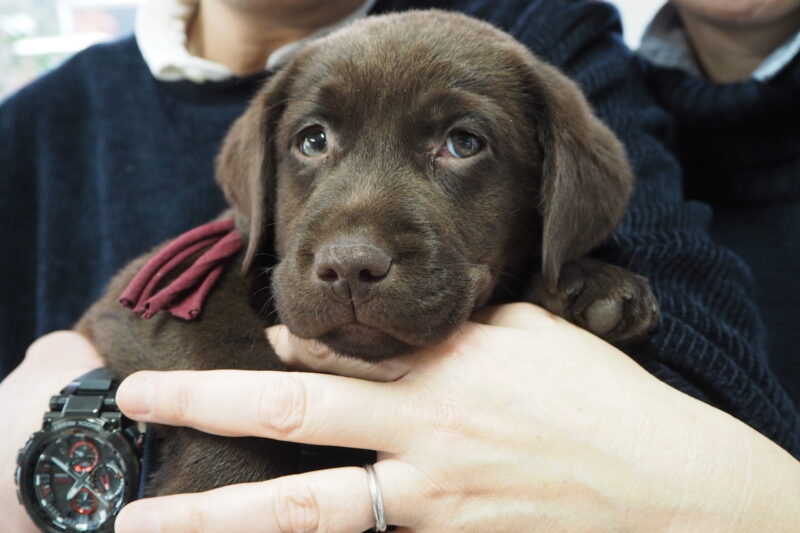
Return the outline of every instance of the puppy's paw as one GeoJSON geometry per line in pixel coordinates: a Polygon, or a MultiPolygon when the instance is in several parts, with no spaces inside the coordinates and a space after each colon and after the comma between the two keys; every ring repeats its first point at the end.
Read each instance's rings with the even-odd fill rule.
{"type": "Polygon", "coordinates": [[[657,325],[659,317],[659,306],[646,279],[621,268],[588,258],[584,258],[563,266],[560,273],[558,286],[554,294],[548,291],[541,277],[535,280],[530,296],[531,301],[601,337],[610,342],[619,343],[641,338],[657,325]]]}

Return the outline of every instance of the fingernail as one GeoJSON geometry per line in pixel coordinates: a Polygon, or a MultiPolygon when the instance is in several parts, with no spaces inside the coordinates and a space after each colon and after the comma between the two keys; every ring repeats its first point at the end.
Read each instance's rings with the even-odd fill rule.
{"type": "Polygon", "coordinates": [[[148,378],[141,375],[132,375],[126,379],[121,383],[116,395],[117,402],[120,408],[125,414],[130,416],[137,415],[145,415],[150,414],[152,410],[153,394],[153,382],[148,378]]]}
{"type": "Polygon", "coordinates": [[[115,521],[114,527],[115,533],[161,533],[161,523],[159,514],[156,509],[145,505],[141,505],[131,504],[122,509],[115,521]]]}

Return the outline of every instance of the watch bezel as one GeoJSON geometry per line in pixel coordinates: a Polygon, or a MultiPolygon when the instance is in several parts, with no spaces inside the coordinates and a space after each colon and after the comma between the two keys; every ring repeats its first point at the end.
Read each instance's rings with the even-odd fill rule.
{"type": "MultiPolygon", "coordinates": [[[[133,425],[128,428],[121,427],[117,424],[111,429],[105,429],[113,422],[104,418],[66,417],[50,421],[49,426],[34,433],[20,455],[18,485],[20,499],[34,523],[48,533],[71,533],[71,529],[62,527],[53,521],[42,506],[38,502],[35,492],[34,476],[35,468],[41,454],[49,444],[70,430],[77,429],[95,433],[116,450],[121,459],[122,473],[126,480],[120,509],[126,504],[135,499],[138,493],[140,472],[139,458],[140,452],[134,445],[135,435],[139,432],[133,425]],[[132,430],[134,435],[125,434],[128,430],[132,430]]],[[[113,525],[116,514],[112,514],[100,528],[87,530],[91,533],[113,533],[113,525]]]]}

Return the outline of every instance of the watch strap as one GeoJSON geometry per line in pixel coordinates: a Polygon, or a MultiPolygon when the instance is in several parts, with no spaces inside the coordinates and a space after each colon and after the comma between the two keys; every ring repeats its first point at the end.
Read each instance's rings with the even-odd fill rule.
{"type": "Polygon", "coordinates": [[[119,381],[113,373],[107,368],[97,368],[75,379],[62,389],[61,394],[51,397],[50,402],[51,412],[59,412],[63,415],[75,415],[99,417],[104,413],[113,412],[118,414],[119,410],[116,404],[115,396],[119,381]]]}
{"type": "Polygon", "coordinates": [[[72,380],[61,392],[62,395],[75,394],[89,394],[108,393],[117,384],[118,380],[111,370],[104,367],[95,369],[72,380]]]}

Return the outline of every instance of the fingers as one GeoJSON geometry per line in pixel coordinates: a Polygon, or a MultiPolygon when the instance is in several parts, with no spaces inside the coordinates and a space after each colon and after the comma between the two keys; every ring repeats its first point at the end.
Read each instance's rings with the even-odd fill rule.
{"type": "Polygon", "coordinates": [[[411,366],[409,358],[403,357],[377,362],[369,362],[336,354],[326,346],[318,341],[301,339],[295,336],[283,325],[276,325],[266,330],[269,341],[282,361],[291,368],[298,370],[332,374],[376,381],[394,381],[407,374],[411,366]]]}
{"type": "Polygon", "coordinates": [[[473,314],[471,320],[480,323],[493,326],[527,330],[534,330],[544,328],[550,328],[557,324],[569,324],[565,320],[536,305],[527,303],[513,303],[504,305],[485,307],[473,314]]]}
{"type": "MultiPolygon", "coordinates": [[[[116,519],[115,533],[223,533],[300,532],[353,533],[371,529],[375,524],[367,474],[363,468],[347,467],[312,472],[255,483],[229,486],[202,493],[168,496],[137,501],[126,506],[116,519]]],[[[387,524],[414,526],[425,513],[425,504],[419,490],[422,482],[408,465],[389,459],[374,464],[387,524]]]]}
{"type": "Polygon", "coordinates": [[[391,385],[336,376],[291,372],[257,372],[220,370],[200,372],[137,372],[123,381],[117,393],[117,403],[125,414],[136,420],[191,427],[210,433],[227,436],[255,436],[301,443],[351,447],[393,452],[403,451],[413,431],[413,417],[402,394],[391,385]]]}
{"type": "Polygon", "coordinates": [[[122,510],[116,521],[115,528],[116,533],[226,533],[309,532],[352,533],[370,529],[374,524],[366,473],[362,468],[349,467],[314,472],[257,483],[230,486],[203,493],[162,497],[132,503],[122,510]]]}
{"type": "MultiPolygon", "coordinates": [[[[328,373],[377,381],[395,381],[407,375],[414,370],[425,357],[421,352],[377,362],[367,362],[362,360],[340,356],[321,343],[313,340],[301,339],[291,334],[286,326],[278,325],[266,330],[268,338],[277,354],[286,365],[297,370],[328,373]]],[[[568,322],[540,307],[527,303],[515,303],[482,308],[472,315],[472,321],[492,326],[529,330],[568,324],[568,322]]]]}

